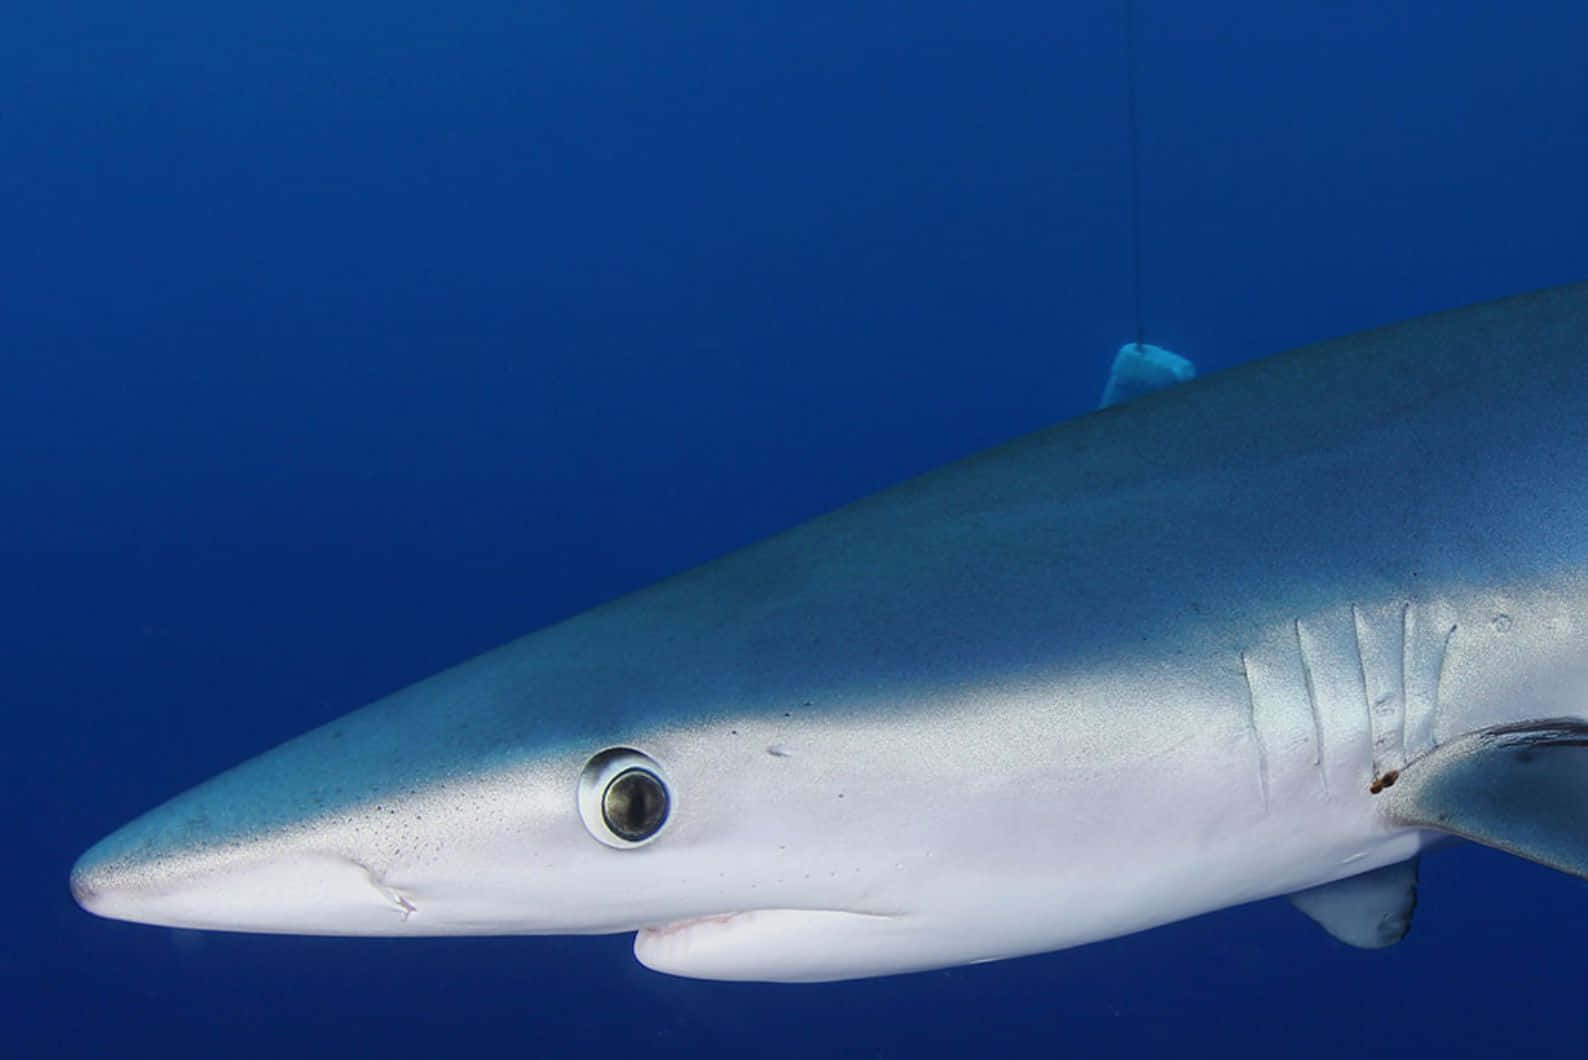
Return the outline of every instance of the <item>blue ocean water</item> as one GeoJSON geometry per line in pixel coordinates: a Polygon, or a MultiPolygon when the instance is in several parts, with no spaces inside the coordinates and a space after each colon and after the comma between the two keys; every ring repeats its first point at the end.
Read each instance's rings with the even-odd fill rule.
{"type": "MultiPolygon", "coordinates": [[[[278,741],[462,658],[918,472],[1090,407],[1113,349],[1133,336],[1121,3],[884,3],[339,4],[17,3],[0,10],[0,552],[6,933],[0,939],[5,1055],[320,1056],[550,1055],[939,1057],[1013,1050],[1059,1056],[1427,1053],[1444,1057],[1580,1055],[1588,896],[1580,882],[1471,846],[1428,857],[1413,936],[1381,954],[1348,950],[1275,901],[1076,950],[975,968],[817,987],[726,985],[663,978],[634,964],[626,938],[385,941],[198,935],[96,920],[70,902],[66,868],[92,840],[171,794],[278,741]]],[[[1588,7],[1565,0],[1138,3],[1146,335],[1215,369],[1320,338],[1587,275],[1588,7]]]]}

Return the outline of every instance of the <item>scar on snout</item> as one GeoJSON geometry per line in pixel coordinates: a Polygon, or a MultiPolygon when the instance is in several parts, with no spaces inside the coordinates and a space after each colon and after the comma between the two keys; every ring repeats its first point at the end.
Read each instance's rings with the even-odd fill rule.
{"type": "Polygon", "coordinates": [[[767,754],[773,757],[782,758],[792,757],[793,752],[778,744],[768,745],[766,752],[767,754]]]}

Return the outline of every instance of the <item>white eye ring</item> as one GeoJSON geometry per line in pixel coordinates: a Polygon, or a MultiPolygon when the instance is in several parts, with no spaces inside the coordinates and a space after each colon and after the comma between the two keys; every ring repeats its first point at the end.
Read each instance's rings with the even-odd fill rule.
{"type": "Polygon", "coordinates": [[[671,816],[672,802],[670,787],[658,762],[646,755],[629,747],[614,747],[600,752],[591,758],[582,771],[578,784],[577,801],[580,815],[586,828],[597,841],[617,849],[629,849],[647,844],[661,834],[671,816]]]}

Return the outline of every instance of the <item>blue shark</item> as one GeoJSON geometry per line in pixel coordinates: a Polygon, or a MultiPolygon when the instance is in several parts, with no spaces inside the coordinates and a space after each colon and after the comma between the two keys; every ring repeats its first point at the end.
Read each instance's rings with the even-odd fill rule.
{"type": "Polygon", "coordinates": [[[1144,395],[954,463],[499,648],[320,727],[177,796],[91,847],[70,873],[76,901],[101,916],[187,928],[383,936],[633,932],[637,959],[661,971],[701,978],[800,981],[901,973],[1056,950],[1281,895],[1342,940],[1367,948],[1395,943],[1410,926],[1421,852],[1452,837],[1487,844],[1583,877],[1588,863],[1588,284],[1467,308],[1312,346],[1144,395]]]}

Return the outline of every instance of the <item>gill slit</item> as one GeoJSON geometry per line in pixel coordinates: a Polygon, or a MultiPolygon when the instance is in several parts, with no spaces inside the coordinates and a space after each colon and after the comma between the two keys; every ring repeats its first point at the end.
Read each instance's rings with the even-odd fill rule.
{"type": "Polygon", "coordinates": [[[1292,622],[1314,729],[1314,766],[1318,768],[1325,798],[1330,794],[1327,760],[1324,743],[1323,725],[1312,664],[1307,655],[1300,618],[1292,622]]]}
{"type": "Polygon", "coordinates": [[[1240,655],[1242,674],[1246,686],[1248,706],[1248,724],[1257,752],[1257,763],[1258,781],[1264,815],[1269,812],[1269,766],[1267,752],[1257,721],[1256,693],[1252,683],[1246,652],[1242,651],[1240,655]]]}

